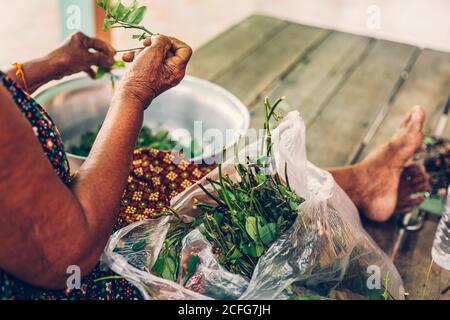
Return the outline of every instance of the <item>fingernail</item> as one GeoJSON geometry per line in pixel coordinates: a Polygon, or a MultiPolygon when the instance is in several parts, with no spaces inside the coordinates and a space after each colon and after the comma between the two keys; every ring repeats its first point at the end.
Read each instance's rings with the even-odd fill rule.
{"type": "Polygon", "coordinates": [[[152,47],[154,45],[155,45],[159,38],[159,34],[155,34],[151,36],[152,47]]]}

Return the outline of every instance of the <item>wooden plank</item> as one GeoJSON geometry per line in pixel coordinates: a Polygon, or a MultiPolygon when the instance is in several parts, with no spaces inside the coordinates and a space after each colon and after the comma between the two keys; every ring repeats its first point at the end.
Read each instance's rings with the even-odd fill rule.
{"type": "Polygon", "coordinates": [[[225,71],[251,52],[257,47],[264,43],[265,39],[275,34],[288,24],[287,22],[274,18],[259,15],[255,15],[248,18],[239,24],[226,31],[216,38],[195,52],[188,67],[188,74],[211,80],[224,73],[225,71]]]}
{"type": "Polygon", "coordinates": [[[399,216],[395,215],[388,221],[383,223],[373,222],[362,216],[362,221],[364,228],[371,236],[382,250],[389,256],[390,256],[392,249],[394,243],[395,243],[399,229],[398,226],[398,222],[399,216]]]}
{"type": "MultiPolygon", "coordinates": [[[[307,126],[316,117],[326,102],[342,84],[348,77],[370,48],[371,40],[367,38],[339,32],[333,32],[327,39],[311,52],[283,79],[267,94],[273,101],[284,96],[291,110],[299,110],[307,126]]],[[[255,111],[252,114],[252,127],[257,128],[261,128],[264,120],[264,111],[262,107],[258,107],[261,101],[258,101],[258,105],[250,109],[255,111]]]]}
{"type": "MultiPolygon", "coordinates": [[[[444,113],[442,116],[441,121],[446,124],[445,125],[443,132],[441,136],[445,138],[450,138],[450,92],[449,95],[444,111],[444,113]]],[[[440,124],[441,123],[438,123],[438,127],[440,124]]]]}
{"type": "MultiPolygon", "coordinates": [[[[397,130],[406,115],[414,105],[420,105],[425,108],[428,117],[426,125],[426,133],[433,133],[436,127],[439,118],[450,93],[450,54],[446,53],[428,50],[423,50],[419,56],[404,85],[397,94],[394,100],[388,107],[388,111],[385,118],[373,137],[360,156],[360,160],[365,157],[376,148],[387,141],[397,130]]],[[[447,136],[450,137],[450,128],[447,136]]]]}
{"type": "Polygon", "coordinates": [[[308,129],[307,136],[307,143],[309,159],[317,165],[322,167],[339,166],[345,165],[350,163],[369,129],[383,106],[387,104],[391,97],[393,89],[399,81],[401,73],[408,67],[416,49],[410,46],[386,41],[377,41],[373,48],[340,90],[324,108],[320,114],[313,122],[308,129]]]}
{"type": "Polygon", "coordinates": [[[276,82],[286,73],[303,57],[312,49],[323,41],[330,32],[326,30],[294,24],[289,24],[276,35],[257,48],[254,52],[243,59],[224,74],[217,79],[216,82],[231,91],[247,105],[251,105],[271,84],[276,82]]]}
{"type": "Polygon", "coordinates": [[[447,114],[447,123],[443,134],[442,137],[449,138],[450,138],[450,118],[447,114]]]}
{"type": "Polygon", "coordinates": [[[424,289],[427,277],[428,270],[431,262],[431,250],[436,230],[437,221],[437,217],[430,216],[423,228],[420,232],[407,234],[403,247],[396,258],[395,263],[404,281],[406,291],[409,295],[408,299],[422,299],[422,295],[426,299],[450,299],[450,291],[443,295],[442,293],[450,284],[450,272],[443,269],[436,265],[433,265],[425,290],[424,289]]]}

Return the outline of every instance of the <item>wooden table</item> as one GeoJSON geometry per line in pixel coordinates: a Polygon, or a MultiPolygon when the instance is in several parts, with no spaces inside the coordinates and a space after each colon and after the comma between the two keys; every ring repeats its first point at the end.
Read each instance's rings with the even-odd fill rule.
{"type": "MultiPolygon", "coordinates": [[[[308,159],[323,168],[347,165],[357,162],[373,149],[393,135],[403,118],[414,104],[422,105],[427,111],[426,133],[433,133],[445,116],[444,108],[450,93],[450,54],[431,50],[423,50],[413,46],[302,25],[264,16],[254,15],[225,32],[204,46],[195,53],[189,68],[189,73],[212,81],[228,89],[243,101],[251,109],[253,127],[260,128],[263,120],[261,104],[265,96],[276,98],[286,96],[291,108],[300,110],[307,124],[308,159]]],[[[432,268],[427,288],[423,291],[427,272],[431,261],[430,253],[438,219],[429,216],[421,232],[408,234],[399,252],[395,258],[395,263],[404,280],[406,289],[411,299],[420,299],[425,291],[425,299],[449,299],[450,273],[436,266],[432,268]]],[[[390,253],[398,231],[396,217],[387,223],[379,224],[365,222],[366,228],[384,250],[390,253]]],[[[450,138],[450,123],[446,123],[443,135],[450,138]]]]}

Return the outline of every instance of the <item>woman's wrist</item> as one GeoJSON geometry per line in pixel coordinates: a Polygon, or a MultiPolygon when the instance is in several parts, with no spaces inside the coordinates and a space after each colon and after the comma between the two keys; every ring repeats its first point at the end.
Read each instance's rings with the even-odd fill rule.
{"type": "Polygon", "coordinates": [[[149,107],[155,97],[152,90],[150,90],[150,93],[144,97],[138,93],[141,90],[136,90],[136,88],[132,88],[129,84],[123,81],[116,91],[113,99],[117,101],[121,104],[130,104],[134,106],[143,112],[149,107]]]}
{"type": "MultiPolygon", "coordinates": [[[[53,61],[48,57],[38,59],[23,63],[22,68],[24,76],[27,86],[30,91],[29,93],[31,94],[41,86],[53,80],[57,80],[60,75],[61,70],[62,66],[57,62],[53,61]]],[[[16,74],[18,68],[14,68],[9,70],[7,74],[8,77],[13,80],[24,88],[25,88],[25,84],[21,76],[16,74]]]]}
{"type": "Polygon", "coordinates": [[[54,80],[58,80],[69,74],[70,66],[70,60],[63,56],[57,54],[51,53],[40,60],[43,66],[48,66],[48,71],[46,74],[49,79],[54,80]]]}

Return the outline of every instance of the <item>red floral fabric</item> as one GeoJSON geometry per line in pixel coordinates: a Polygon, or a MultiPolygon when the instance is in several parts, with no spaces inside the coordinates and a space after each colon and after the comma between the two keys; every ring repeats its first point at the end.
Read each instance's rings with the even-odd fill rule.
{"type": "Polygon", "coordinates": [[[212,168],[210,166],[193,164],[182,158],[177,158],[170,152],[165,152],[147,149],[135,150],[131,173],[128,179],[128,185],[123,196],[122,203],[116,228],[121,228],[131,223],[151,218],[158,218],[162,213],[167,212],[172,199],[210,172],[212,168]]]}

